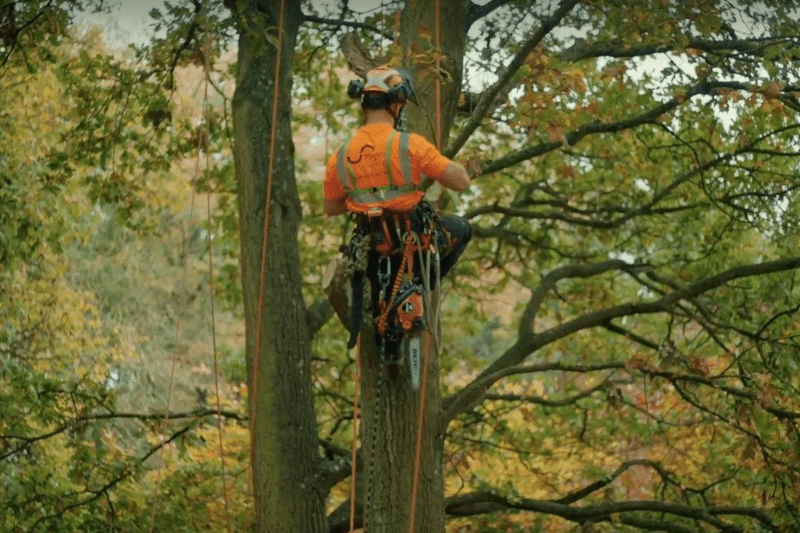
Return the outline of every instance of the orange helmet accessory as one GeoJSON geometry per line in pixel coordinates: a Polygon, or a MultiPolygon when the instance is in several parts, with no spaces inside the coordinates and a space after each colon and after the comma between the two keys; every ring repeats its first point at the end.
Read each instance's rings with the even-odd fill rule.
{"type": "Polygon", "coordinates": [[[385,66],[381,66],[370,70],[367,74],[365,81],[356,80],[352,80],[349,85],[347,91],[349,96],[354,99],[360,97],[363,93],[373,92],[384,93],[389,96],[390,101],[404,103],[409,100],[417,104],[413,83],[408,75],[396,69],[385,66]]]}
{"type": "Polygon", "coordinates": [[[366,78],[363,91],[368,92],[373,91],[389,93],[391,88],[399,85],[403,82],[403,78],[397,70],[385,66],[381,66],[373,69],[368,72],[366,78]]]}

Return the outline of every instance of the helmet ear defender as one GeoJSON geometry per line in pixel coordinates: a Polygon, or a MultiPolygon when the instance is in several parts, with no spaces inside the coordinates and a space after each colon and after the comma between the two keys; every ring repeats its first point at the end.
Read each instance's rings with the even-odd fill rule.
{"type": "Polygon", "coordinates": [[[403,84],[389,88],[388,95],[391,101],[396,102],[394,101],[404,102],[408,99],[409,93],[407,87],[403,84]]]}
{"type": "Polygon", "coordinates": [[[347,95],[352,99],[357,99],[363,94],[364,84],[363,80],[351,80],[348,85],[347,90],[347,95]]]}
{"type": "Polygon", "coordinates": [[[402,97],[402,101],[408,100],[418,105],[416,96],[416,92],[413,81],[409,73],[404,69],[397,69],[398,74],[403,78],[401,83],[391,88],[389,92],[390,96],[393,95],[392,91],[398,91],[402,97]]]}
{"type": "Polygon", "coordinates": [[[350,81],[347,88],[347,94],[352,99],[357,99],[365,93],[365,88],[369,91],[381,92],[386,94],[389,98],[389,102],[395,102],[404,103],[408,100],[416,104],[418,103],[416,97],[413,81],[406,71],[401,69],[391,69],[387,67],[379,67],[367,73],[367,81],[356,79],[350,81]]]}

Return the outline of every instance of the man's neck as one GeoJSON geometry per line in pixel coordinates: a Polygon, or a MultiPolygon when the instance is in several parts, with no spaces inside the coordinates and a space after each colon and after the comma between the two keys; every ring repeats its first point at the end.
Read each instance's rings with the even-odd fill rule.
{"type": "Polygon", "coordinates": [[[387,110],[383,109],[379,109],[375,110],[370,110],[365,113],[365,125],[383,124],[387,124],[394,127],[394,118],[387,110]]]}

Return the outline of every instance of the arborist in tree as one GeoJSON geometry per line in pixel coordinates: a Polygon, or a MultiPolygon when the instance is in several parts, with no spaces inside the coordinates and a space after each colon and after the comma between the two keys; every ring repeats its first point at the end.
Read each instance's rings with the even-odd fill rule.
{"type": "Polygon", "coordinates": [[[451,190],[460,192],[469,189],[469,178],[464,167],[444,156],[421,135],[403,132],[403,110],[408,100],[417,103],[412,80],[404,72],[388,67],[379,67],[369,71],[365,80],[352,80],[348,87],[348,95],[354,99],[360,98],[366,123],[329,158],[324,184],[325,210],[328,216],[354,212],[357,224],[351,244],[342,250],[355,264],[353,275],[353,313],[349,346],[354,346],[360,325],[364,276],[371,280],[373,309],[380,348],[384,353],[396,353],[402,336],[416,333],[425,321],[423,314],[426,300],[439,279],[447,274],[464,250],[471,237],[471,227],[464,218],[454,215],[439,216],[430,204],[423,199],[422,182],[424,175],[451,190]]]}

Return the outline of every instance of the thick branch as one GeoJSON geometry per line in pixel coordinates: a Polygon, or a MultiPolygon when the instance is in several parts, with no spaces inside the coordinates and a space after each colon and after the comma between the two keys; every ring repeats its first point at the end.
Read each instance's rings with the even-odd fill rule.
{"type": "MultiPolygon", "coordinates": [[[[724,385],[716,383],[713,378],[690,374],[681,374],[665,370],[653,368],[642,368],[641,371],[652,376],[657,376],[668,380],[677,387],[677,382],[681,381],[704,385],[710,387],[715,388],[733,397],[737,397],[758,404],[760,408],[774,416],[780,420],[800,420],[800,412],[796,412],[781,408],[768,405],[758,393],[751,390],[724,385]]],[[[696,405],[694,406],[706,410],[706,412],[713,413],[706,408],[696,405]]],[[[730,422],[726,418],[725,422],[730,422]]]]}
{"type": "Polygon", "coordinates": [[[309,336],[313,338],[316,334],[327,322],[334,315],[334,310],[328,299],[319,299],[316,301],[306,309],[306,321],[309,332],[309,336]]]}
{"type": "Polygon", "coordinates": [[[351,71],[364,78],[369,70],[385,63],[386,57],[373,58],[369,52],[355,33],[346,33],[340,41],[341,51],[346,60],[351,71]]]}
{"type": "Polygon", "coordinates": [[[737,279],[780,272],[800,268],[800,256],[785,259],[735,267],[682,288],[671,292],[655,300],[647,302],[631,302],[588,313],[537,334],[532,333],[518,339],[516,343],[490,365],[474,380],[453,397],[446,407],[445,424],[458,414],[480,400],[482,396],[495,382],[504,377],[536,350],[581,330],[607,325],[613,319],[631,315],[665,312],[682,300],[690,299],[717,288],[737,279]]]}
{"type": "Polygon", "coordinates": [[[477,207],[466,212],[464,217],[471,219],[486,214],[498,214],[507,217],[534,220],[561,221],[573,225],[605,230],[618,228],[627,221],[631,212],[639,215],[660,216],[678,213],[683,211],[705,207],[708,203],[687,203],[682,205],[653,209],[651,202],[636,210],[625,210],[622,216],[615,219],[589,218],[593,215],[602,213],[622,212],[622,209],[608,208],[601,211],[589,212],[576,209],[568,205],[561,211],[538,211],[517,207],[507,207],[494,204],[477,207]],[[571,215],[563,211],[572,211],[578,213],[586,213],[586,216],[571,215]]]}
{"type": "MultiPolygon", "coordinates": [[[[110,480],[103,486],[97,489],[86,490],[86,493],[92,494],[86,498],[67,505],[62,506],[57,512],[49,515],[42,516],[34,522],[28,531],[37,531],[39,524],[49,521],[57,519],[74,510],[89,504],[105,495],[114,487],[132,476],[136,472],[136,468],[122,467],[120,475],[110,480]]],[[[155,445],[136,462],[143,463],[150,457],[165,446],[174,441],[189,431],[194,427],[192,423],[173,433],[170,437],[155,445]]]]}
{"type": "Polygon", "coordinates": [[[337,19],[332,19],[303,14],[303,22],[317,23],[339,27],[348,27],[367,30],[383,37],[389,40],[394,40],[394,36],[391,34],[383,31],[379,28],[373,25],[355,21],[348,21],[337,19]]]}
{"type": "Polygon", "coordinates": [[[444,399],[443,404],[444,414],[444,423],[447,423],[460,413],[470,409],[483,399],[485,392],[495,383],[501,379],[512,375],[527,374],[552,371],[573,372],[586,373],[600,371],[617,370],[625,367],[624,362],[616,362],[588,365],[572,365],[556,362],[506,367],[491,373],[485,372],[457,394],[444,399]]]}
{"type": "Polygon", "coordinates": [[[577,490],[558,500],[556,502],[568,505],[578,501],[599,490],[607,486],[629,469],[636,466],[646,466],[654,469],[661,477],[665,482],[676,485],[678,484],[671,474],[664,469],[659,462],[642,459],[628,461],[624,463],[613,472],[599,480],[581,489],[577,490]]]}
{"type": "Polygon", "coordinates": [[[518,333],[520,339],[534,333],[533,327],[534,320],[547,294],[554,288],[558,281],[571,278],[586,278],[591,277],[614,270],[630,268],[634,266],[620,260],[611,260],[602,263],[583,265],[569,265],[558,268],[545,275],[537,288],[532,290],[532,295],[521,317],[518,333]]]}
{"type": "Polygon", "coordinates": [[[135,419],[143,421],[162,420],[175,420],[189,418],[199,418],[216,415],[240,421],[247,421],[247,416],[231,411],[218,411],[210,409],[171,413],[141,413],[115,412],[91,414],[73,418],[45,433],[33,436],[6,434],[0,434],[1,440],[21,441],[17,446],[0,455],[0,461],[5,459],[28,448],[32,444],[50,438],[78,427],[87,422],[103,420],[128,419],[135,419]]]}
{"type": "Polygon", "coordinates": [[[467,21],[467,28],[471,27],[476,22],[482,18],[485,17],[497,9],[507,4],[511,0],[491,0],[481,6],[473,2],[470,2],[469,11],[467,21]]]}
{"type": "Polygon", "coordinates": [[[582,391],[572,396],[555,400],[545,398],[537,396],[510,394],[486,394],[484,399],[492,400],[529,403],[539,405],[550,407],[562,407],[575,404],[579,400],[588,397],[598,391],[605,390],[608,386],[608,382],[603,383],[582,391]]]}
{"type": "Polygon", "coordinates": [[[694,531],[678,524],[673,525],[659,521],[643,519],[627,514],[643,512],[658,513],[704,522],[722,531],[731,532],[745,532],[743,528],[722,520],[724,516],[744,516],[756,520],[771,530],[778,531],[762,508],[726,506],[715,506],[697,507],[677,503],[657,501],[628,501],[604,503],[581,507],[575,507],[554,501],[529,499],[525,498],[511,499],[502,495],[495,491],[480,491],[452,497],[446,503],[446,514],[453,516],[471,516],[505,510],[522,510],[558,516],[567,520],[577,523],[620,520],[625,523],[655,530],[683,532],[694,531]]]}
{"type": "Polygon", "coordinates": [[[36,21],[43,17],[52,6],[54,0],[49,0],[32,18],[17,28],[14,13],[14,2],[4,5],[0,10],[8,9],[8,20],[4,21],[7,27],[2,28],[4,34],[3,39],[3,43],[6,49],[5,54],[0,63],[0,68],[4,68],[19,42],[20,36],[28,27],[33,26],[36,21]]]}
{"type": "MultiPolygon", "coordinates": [[[[320,439],[320,447],[324,450],[327,457],[320,465],[320,489],[325,491],[326,493],[341,481],[347,479],[352,474],[352,450],[341,447],[328,440],[320,439]]],[[[356,456],[357,470],[363,470],[361,449],[359,449],[356,456]]]]}
{"type": "Polygon", "coordinates": [[[763,57],[766,48],[770,46],[781,46],[787,44],[796,43],[796,39],[785,37],[775,37],[767,39],[719,40],[710,41],[698,39],[690,40],[688,44],[679,46],[673,43],[659,43],[627,48],[620,40],[614,40],[603,42],[588,42],[580,39],[576,44],[565,50],[559,56],[560,61],[573,62],[599,57],[630,58],[662,53],[681,51],[688,49],[695,49],[710,53],[731,52],[736,52],[757,57],[763,57]]]}
{"type": "MultiPolygon", "coordinates": [[[[567,145],[572,146],[576,144],[586,136],[603,133],[614,133],[654,122],[663,115],[668,113],[695,96],[705,94],[714,94],[719,88],[732,88],[729,82],[711,82],[703,80],[687,90],[685,94],[679,97],[677,96],[645,112],[635,116],[614,122],[604,123],[596,120],[586,124],[565,135],[564,141],[542,143],[524,148],[510,153],[499,159],[482,164],[480,172],[481,175],[499,171],[522,162],[555,150],[567,145]]],[[[742,84],[735,84],[738,88],[742,84]]]]}
{"type": "Polygon", "coordinates": [[[202,9],[202,3],[197,0],[193,0],[194,11],[192,20],[186,35],[181,44],[177,47],[173,53],[173,57],[172,62],[168,71],[169,79],[168,85],[170,89],[174,89],[175,85],[174,80],[174,74],[181,56],[192,44],[195,39],[195,33],[199,28],[199,24],[197,18],[202,9]]]}

